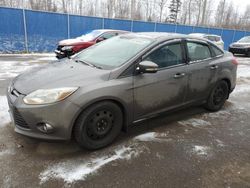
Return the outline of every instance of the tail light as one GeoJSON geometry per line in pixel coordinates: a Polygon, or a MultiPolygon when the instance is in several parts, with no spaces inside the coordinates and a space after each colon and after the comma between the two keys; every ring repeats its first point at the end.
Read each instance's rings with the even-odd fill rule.
{"type": "Polygon", "coordinates": [[[234,57],[233,58],[232,63],[237,66],[239,64],[238,60],[234,57]]]}

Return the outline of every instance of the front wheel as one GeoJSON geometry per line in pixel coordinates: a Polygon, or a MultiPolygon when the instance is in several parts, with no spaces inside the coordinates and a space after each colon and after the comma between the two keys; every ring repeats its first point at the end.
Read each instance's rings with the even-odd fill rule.
{"type": "Polygon", "coordinates": [[[123,122],[123,117],[122,112],[119,106],[112,102],[106,101],[95,104],[88,108],[81,114],[76,122],[74,129],[74,136],[78,144],[83,147],[90,150],[99,149],[108,145],[118,136],[121,130],[123,122]]]}
{"type": "Polygon", "coordinates": [[[205,105],[205,108],[211,111],[217,111],[221,109],[225,103],[228,97],[229,93],[229,89],[228,85],[226,81],[222,80],[223,81],[218,82],[211,92],[207,101],[205,105]]]}

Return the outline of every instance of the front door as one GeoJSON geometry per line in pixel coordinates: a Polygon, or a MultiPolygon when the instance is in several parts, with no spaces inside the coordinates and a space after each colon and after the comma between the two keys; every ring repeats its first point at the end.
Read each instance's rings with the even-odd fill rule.
{"type": "Polygon", "coordinates": [[[160,47],[153,50],[142,60],[151,61],[155,63],[160,67],[157,73],[153,73],[139,74],[134,77],[134,120],[138,120],[146,117],[155,113],[159,112],[179,106],[184,102],[186,91],[187,84],[186,69],[186,64],[183,57],[183,47],[180,40],[174,42],[166,43],[160,47]]]}

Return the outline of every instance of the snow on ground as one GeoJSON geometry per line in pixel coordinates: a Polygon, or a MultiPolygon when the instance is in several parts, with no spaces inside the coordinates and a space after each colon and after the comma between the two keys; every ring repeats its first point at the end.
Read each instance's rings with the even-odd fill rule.
{"type": "Polygon", "coordinates": [[[110,163],[117,160],[130,160],[131,158],[139,156],[139,155],[143,150],[144,149],[131,145],[133,146],[124,146],[114,150],[114,153],[110,155],[103,156],[96,158],[88,160],[84,159],[76,160],[69,160],[65,162],[63,162],[50,166],[44,171],[39,175],[40,181],[41,185],[42,184],[51,179],[62,179],[67,183],[72,183],[79,180],[84,180],[91,174],[97,173],[99,169],[110,163]]]}
{"type": "Polygon", "coordinates": [[[9,149],[5,149],[7,150],[0,151],[0,157],[6,157],[4,156],[14,155],[15,154],[14,150],[9,149]]]}
{"type": "Polygon", "coordinates": [[[203,146],[195,145],[192,150],[193,153],[200,156],[207,156],[209,153],[210,148],[206,146],[203,146]]]}
{"type": "Polygon", "coordinates": [[[26,62],[12,61],[0,61],[0,79],[4,80],[6,79],[15,77],[21,73],[34,67],[35,66],[31,64],[26,62]]]}
{"type": "Polygon", "coordinates": [[[186,120],[182,121],[178,121],[179,124],[186,126],[190,126],[190,125],[194,127],[202,127],[211,125],[211,123],[207,121],[200,119],[194,118],[193,118],[186,120]]]}
{"type": "Polygon", "coordinates": [[[242,78],[240,77],[246,78],[246,77],[250,78],[250,71],[248,70],[250,70],[249,66],[245,65],[240,65],[239,67],[238,65],[237,76],[238,78],[242,78]]]}
{"type": "Polygon", "coordinates": [[[150,133],[146,133],[135,137],[134,140],[138,141],[147,142],[162,142],[167,141],[170,139],[166,139],[167,135],[166,133],[160,133],[152,132],[148,132],[150,133]]]}
{"type": "Polygon", "coordinates": [[[2,60],[0,62],[0,80],[6,80],[6,79],[15,77],[21,73],[34,67],[39,66],[38,63],[44,63],[48,62],[55,61],[57,60],[54,54],[50,54],[44,53],[46,54],[21,54],[15,55],[11,54],[1,54],[1,56],[10,56],[10,58],[16,59],[18,59],[14,61],[2,60]],[[23,59],[22,57],[30,57],[29,59],[27,58],[23,59]]]}
{"type": "Polygon", "coordinates": [[[164,133],[149,132],[135,137],[132,140],[137,142],[134,142],[128,146],[118,146],[111,155],[106,155],[95,158],[92,158],[88,160],[82,158],[78,160],[77,159],[60,162],[54,165],[50,166],[39,175],[41,185],[51,179],[63,179],[65,183],[69,184],[80,180],[84,180],[90,175],[95,174],[103,167],[108,164],[117,160],[129,160],[135,157],[137,157],[147,149],[143,145],[139,145],[138,142],[162,142],[170,139],[166,139],[168,134],[164,133]]]}
{"type": "Polygon", "coordinates": [[[11,121],[10,118],[9,112],[8,111],[9,109],[7,100],[6,96],[0,96],[0,127],[3,127],[4,126],[11,121]]]}

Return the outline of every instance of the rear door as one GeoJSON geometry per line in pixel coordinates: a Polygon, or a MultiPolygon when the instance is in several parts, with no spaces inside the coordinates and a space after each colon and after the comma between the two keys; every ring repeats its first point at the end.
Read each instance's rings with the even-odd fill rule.
{"type": "Polygon", "coordinates": [[[188,86],[187,101],[190,102],[207,99],[208,96],[217,79],[217,75],[219,66],[215,61],[214,63],[212,56],[212,52],[208,43],[202,41],[196,40],[187,40],[186,43],[187,58],[189,63],[187,68],[188,82],[188,86]]]}
{"type": "Polygon", "coordinates": [[[186,69],[186,64],[183,53],[184,47],[179,39],[171,42],[166,43],[154,49],[146,55],[142,60],[151,61],[155,63],[159,66],[159,70],[157,73],[143,74],[139,74],[134,77],[134,119],[137,120],[146,117],[146,116],[182,105],[185,97],[187,84],[186,69]]]}

